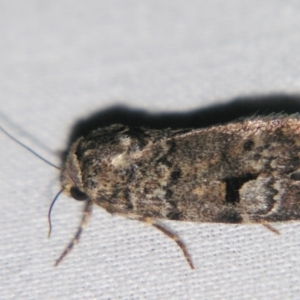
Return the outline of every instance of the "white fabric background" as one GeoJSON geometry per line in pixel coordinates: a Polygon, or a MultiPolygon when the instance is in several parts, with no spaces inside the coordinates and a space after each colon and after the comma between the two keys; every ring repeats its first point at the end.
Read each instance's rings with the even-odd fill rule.
{"type": "MultiPolygon", "coordinates": [[[[113,1],[0,1],[0,124],[17,137],[53,162],[59,163],[57,152],[65,148],[71,128],[79,119],[118,103],[153,113],[191,111],[230,101],[236,97],[276,93],[297,94],[300,90],[300,6],[298,1],[240,1],[160,1],[117,0],[113,1]]],[[[186,244],[197,269],[191,271],[177,246],[159,232],[138,222],[111,216],[99,208],[95,208],[93,217],[80,242],[59,267],[54,268],[53,263],[74,234],[81,216],[81,204],[64,196],[60,197],[53,211],[53,231],[51,239],[47,240],[47,213],[49,205],[59,187],[58,172],[40,161],[0,133],[1,188],[0,193],[0,299],[272,299],[300,299],[300,223],[275,225],[282,235],[277,236],[259,226],[167,222],[168,226],[178,233],[186,244]]]]}

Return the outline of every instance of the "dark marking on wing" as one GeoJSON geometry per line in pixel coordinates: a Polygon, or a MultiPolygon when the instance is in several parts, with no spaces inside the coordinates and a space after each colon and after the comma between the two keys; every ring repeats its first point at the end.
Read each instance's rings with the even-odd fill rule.
{"type": "Polygon", "coordinates": [[[245,151],[249,151],[252,150],[255,144],[252,140],[247,140],[246,142],[245,140],[243,147],[245,151]]]}
{"type": "Polygon", "coordinates": [[[177,170],[172,171],[170,178],[171,176],[171,181],[173,184],[176,183],[181,176],[181,172],[182,173],[180,169],[175,169],[177,170]]]}
{"type": "Polygon", "coordinates": [[[223,212],[220,214],[216,220],[217,222],[226,223],[232,223],[236,224],[244,222],[243,221],[243,220],[239,213],[233,210],[228,210],[230,211],[223,212]]]}
{"type": "Polygon", "coordinates": [[[232,204],[239,203],[240,199],[239,194],[239,190],[243,184],[249,181],[257,178],[257,175],[249,173],[236,177],[225,178],[226,188],[226,197],[225,201],[232,204]]]}

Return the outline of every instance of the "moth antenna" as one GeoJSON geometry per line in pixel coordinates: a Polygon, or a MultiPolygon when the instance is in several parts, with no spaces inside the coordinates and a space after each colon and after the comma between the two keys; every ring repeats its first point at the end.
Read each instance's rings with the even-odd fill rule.
{"type": "Polygon", "coordinates": [[[7,136],[15,142],[27,150],[40,159],[49,165],[59,170],[61,169],[61,168],[55,165],[46,159],[30,148],[18,140],[9,133],[1,126],[0,125],[0,130],[7,136]]]}
{"type": "Polygon", "coordinates": [[[48,238],[50,237],[52,229],[51,220],[51,212],[54,205],[59,196],[63,191],[63,189],[61,189],[54,198],[50,206],[48,213],[48,223],[49,227],[48,234],[48,238]]]}

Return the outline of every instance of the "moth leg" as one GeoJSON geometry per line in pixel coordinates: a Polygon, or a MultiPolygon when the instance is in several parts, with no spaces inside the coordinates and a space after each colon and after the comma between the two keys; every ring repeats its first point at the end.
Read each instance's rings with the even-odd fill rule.
{"type": "Polygon", "coordinates": [[[153,226],[175,241],[177,244],[181,249],[187,261],[191,268],[192,269],[194,269],[194,266],[185,245],[176,234],[172,232],[168,229],[157,223],[153,219],[149,218],[146,218],[141,220],[142,221],[152,225],[153,226]]]}
{"type": "Polygon", "coordinates": [[[57,260],[56,259],[55,266],[56,266],[63,260],[68,253],[72,250],[73,246],[77,244],[83,230],[86,226],[91,216],[92,212],[92,201],[90,200],[88,200],[85,207],[83,214],[82,220],[78,229],[74,237],[70,243],[64,251],[57,260]]]}
{"type": "Polygon", "coordinates": [[[269,230],[273,232],[278,235],[281,233],[275,228],[268,223],[263,223],[262,225],[269,230]]]}

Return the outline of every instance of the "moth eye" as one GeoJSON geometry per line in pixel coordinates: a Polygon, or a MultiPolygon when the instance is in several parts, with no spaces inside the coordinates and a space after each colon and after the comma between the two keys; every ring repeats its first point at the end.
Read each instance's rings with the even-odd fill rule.
{"type": "Polygon", "coordinates": [[[80,201],[87,200],[88,198],[88,196],[78,188],[74,186],[72,188],[71,186],[70,192],[71,196],[76,200],[80,201]]]}

